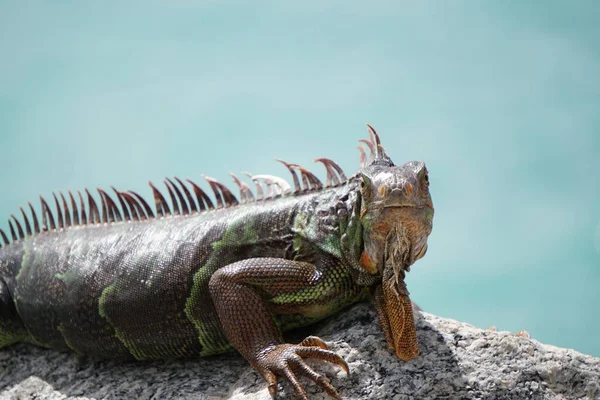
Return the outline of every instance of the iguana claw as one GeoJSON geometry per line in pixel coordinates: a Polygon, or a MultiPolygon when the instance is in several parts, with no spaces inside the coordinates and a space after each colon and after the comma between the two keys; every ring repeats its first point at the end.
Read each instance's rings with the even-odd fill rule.
{"type": "Polygon", "coordinates": [[[301,374],[314,382],[318,385],[328,394],[335,399],[341,399],[341,397],[333,385],[323,376],[312,369],[304,360],[304,358],[315,358],[330,362],[339,366],[349,375],[349,367],[342,357],[327,349],[327,345],[319,338],[314,336],[309,336],[300,343],[296,345],[288,344],[280,344],[269,348],[263,351],[260,355],[256,366],[258,370],[268,383],[268,388],[270,395],[275,399],[278,387],[277,376],[283,376],[290,382],[299,398],[305,400],[309,399],[308,395],[297,378],[295,374],[301,374]]]}
{"type": "Polygon", "coordinates": [[[323,340],[316,336],[307,336],[299,345],[307,347],[318,347],[325,350],[328,350],[328,346],[326,344],[323,340]]]}

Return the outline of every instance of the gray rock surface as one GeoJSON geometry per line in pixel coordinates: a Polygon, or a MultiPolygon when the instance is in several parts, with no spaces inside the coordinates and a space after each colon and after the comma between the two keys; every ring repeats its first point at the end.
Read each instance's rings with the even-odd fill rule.
{"type": "MultiPolygon", "coordinates": [[[[329,377],[345,399],[586,399],[600,399],[600,359],[569,350],[543,344],[531,339],[510,333],[478,329],[463,323],[422,313],[417,319],[421,356],[408,362],[402,362],[388,350],[374,313],[368,304],[360,304],[341,314],[291,337],[297,341],[307,334],[317,334],[349,362],[352,374],[348,377],[336,367],[315,361],[313,365],[329,377]]],[[[262,378],[239,356],[235,354],[204,359],[157,362],[123,362],[82,359],[74,355],[23,345],[0,350],[0,399],[207,399],[270,399],[262,378]]],[[[312,399],[327,399],[311,382],[303,381],[312,399]]],[[[290,386],[285,383],[280,386],[280,400],[293,398],[290,386]]]]}

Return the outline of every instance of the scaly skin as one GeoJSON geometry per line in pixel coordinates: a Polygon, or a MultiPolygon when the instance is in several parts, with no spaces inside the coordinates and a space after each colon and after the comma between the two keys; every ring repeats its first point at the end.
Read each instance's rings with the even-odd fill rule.
{"type": "MultiPolygon", "coordinates": [[[[411,305],[404,281],[405,271],[426,252],[433,215],[427,171],[423,162],[412,162],[396,168],[372,131],[374,159],[348,180],[325,159],[330,185],[324,188],[303,168],[288,164],[288,169],[300,171],[305,190],[252,202],[243,184],[239,185],[246,204],[235,204],[232,195],[207,178],[226,207],[193,213],[194,205],[180,197],[181,215],[172,215],[160,193],[156,195],[158,217],[134,218],[135,208],[125,195],[131,217],[126,222],[111,219],[111,198],[103,199],[103,224],[91,204],[88,212],[91,222],[76,222],[84,215],[72,210],[72,224],[66,202],[56,230],[46,226],[55,224],[49,212],[44,214],[44,231],[25,235],[17,221],[19,235],[13,234],[13,242],[0,249],[0,347],[20,341],[97,357],[114,358],[158,359],[210,355],[236,348],[267,381],[271,395],[276,396],[278,376],[290,382],[300,398],[308,398],[295,374],[307,376],[335,399],[340,397],[333,385],[305,363],[304,358],[319,358],[336,364],[348,371],[348,365],[318,338],[310,336],[298,345],[284,343],[282,331],[312,323],[368,297],[374,304],[389,345],[401,359],[410,359],[419,355],[411,305]]],[[[138,215],[145,213],[140,205],[138,215]]]]}

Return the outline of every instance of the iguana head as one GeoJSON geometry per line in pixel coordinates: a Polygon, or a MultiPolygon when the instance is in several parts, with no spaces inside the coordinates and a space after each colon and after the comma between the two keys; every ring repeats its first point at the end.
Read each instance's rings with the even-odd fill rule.
{"type": "Polygon", "coordinates": [[[434,210],[429,189],[429,180],[427,168],[423,162],[413,161],[397,167],[385,153],[376,134],[372,131],[375,144],[374,159],[371,164],[361,169],[358,175],[361,195],[361,221],[363,228],[363,249],[360,259],[360,264],[368,273],[382,276],[379,299],[375,299],[383,326],[390,345],[401,359],[410,359],[418,355],[418,349],[411,306],[404,280],[405,273],[415,261],[424,256],[427,250],[427,239],[432,229],[434,210]]]}
{"type": "Polygon", "coordinates": [[[413,161],[400,166],[376,164],[363,169],[360,173],[360,183],[362,199],[361,210],[362,214],[364,249],[361,259],[361,263],[366,270],[372,272],[376,269],[381,273],[389,256],[385,249],[390,246],[394,247],[403,246],[402,250],[401,269],[409,270],[410,265],[423,256],[427,250],[427,237],[431,233],[434,210],[429,190],[429,180],[427,168],[423,162],[413,161]],[[403,243],[389,243],[388,236],[395,230],[402,238],[403,243]]]}

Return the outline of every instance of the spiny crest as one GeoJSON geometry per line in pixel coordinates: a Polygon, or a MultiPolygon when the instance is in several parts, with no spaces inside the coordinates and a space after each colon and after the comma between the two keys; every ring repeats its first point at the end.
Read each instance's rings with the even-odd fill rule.
{"type": "MultiPolygon", "coordinates": [[[[118,205],[107,192],[99,188],[100,207],[90,192],[85,188],[85,196],[78,190],[79,205],[72,192],[68,190],[68,199],[63,193],[53,194],[55,209],[55,214],[44,198],[40,196],[42,218],[40,223],[34,207],[28,202],[32,224],[24,207],[20,207],[22,222],[14,215],[10,215],[9,230],[12,241],[0,228],[0,237],[5,245],[42,232],[59,230],[71,227],[127,221],[142,221],[172,215],[185,215],[244,204],[273,199],[284,196],[293,196],[346,184],[348,179],[340,166],[332,160],[325,158],[318,158],[313,161],[323,164],[326,170],[326,180],[325,185],[310,171],[299,165],[276,159],[285,166],[292,176],[293,189],[285,179],[272,175],[260,174],[254,175],[244,172],[255,185],[255,195],[247,184],[230,172],[231,177],[239,189],[239,201],[225,185],[213,178],[203,175],[214,195],[214,201],[200,186],[186,178],[187,185],[178,178],[164,180],[171,205],[157,188],[150,182],[156,209],[156,216],[150,206],[139,194],[133,191],[120,191],[111,187],[116,196],[118,205]]],[[[393,164],[386,154],[374,129],[367,124],[371,139],[360,139],[370,150],[370,165],[381,163],[393,164]]],[[[367,167],[367,156],[363,146],[359,146],[361,168],[367,167]]]]}
{"type": "Polygon", "coordinates": [[[359,142],[364,143],[370,149],[370,159],[368,163],[364,147],[359,145],[358,148],[360,152],[360,164],[362,169],[370,165],[377,165],[394,166],[393,162],[386,153],[381,143],[378,135],[374,128],[370,125],[366,123],[370,137],[369,139],[360,139],[359,142]]]}

